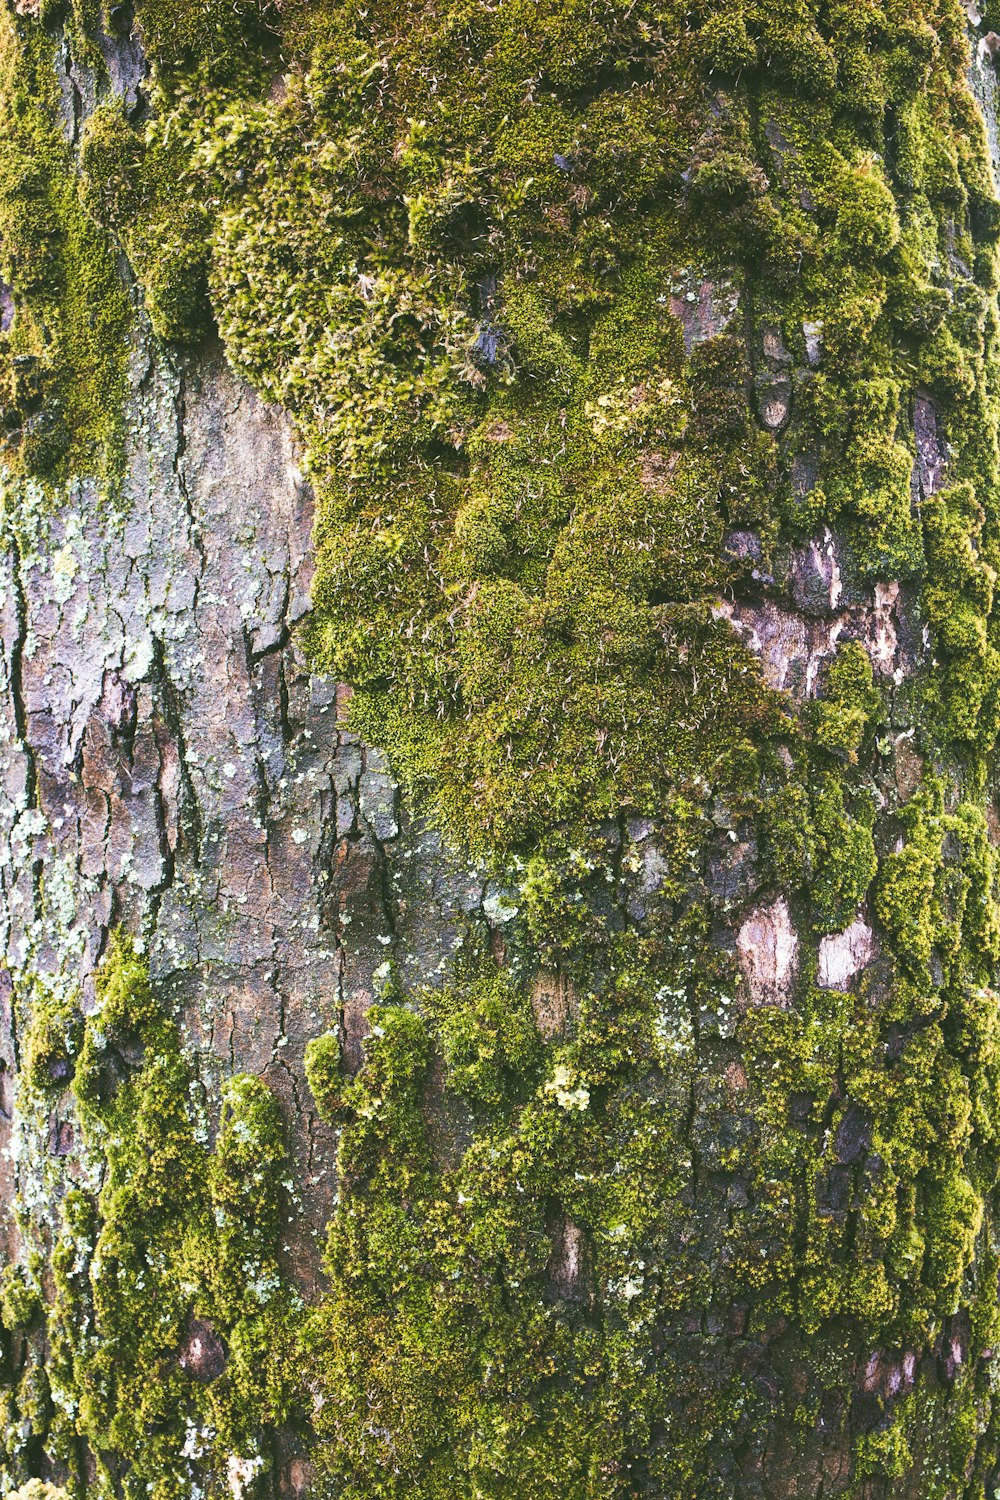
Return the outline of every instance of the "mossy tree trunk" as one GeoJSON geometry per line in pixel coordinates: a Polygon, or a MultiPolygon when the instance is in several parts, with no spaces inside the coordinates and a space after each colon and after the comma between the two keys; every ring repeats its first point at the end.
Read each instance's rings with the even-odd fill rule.
{"type": "Polygon", "coordinates": [[[1000,1491],[1000,785],[1000,642],[993,596],[1000,563],[1000,213],[993,17],[950,0],[716,1],[342,0],[7,0],[0,14],[0,984],[0,1494],[141,1498],[299,1496],[370,1500],[788,1500],[989,1500],[1000,1491]]]}

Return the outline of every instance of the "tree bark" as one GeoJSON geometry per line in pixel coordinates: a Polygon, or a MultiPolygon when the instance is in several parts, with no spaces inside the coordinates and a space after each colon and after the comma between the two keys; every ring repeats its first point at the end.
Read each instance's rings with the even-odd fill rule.
{"type": "Polygon", "coordinates": [[[0,1492],[83,1496],[592,1497],[986,1500],[1000,1490],[998,1183],[1000,1179],[1000,833],[995,766],[1000,660],[993,592],[1000,565],[995,34],[971,6],[776,7],[371,5],[42,4],[5,9],[0,76],[0,386],[5,460],[0,521],[0,1321],[0,1492]]]}

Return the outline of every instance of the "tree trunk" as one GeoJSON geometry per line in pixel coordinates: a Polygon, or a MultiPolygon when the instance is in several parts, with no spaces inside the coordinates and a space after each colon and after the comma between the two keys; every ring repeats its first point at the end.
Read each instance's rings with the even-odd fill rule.
{"type": "Polygon", "coordinates": [[[995,750],[1000,718],[1000,373],[998,139],[991,17],[951,0],[849,6],[520,0],[244,0],[8,0],[0,18],[0,908],[6,960],[0,971],[0,1493],[28,1496],[558,1500],[990,1499],[1000,1491],[1000,995],[1000,825],[995,750]]]}

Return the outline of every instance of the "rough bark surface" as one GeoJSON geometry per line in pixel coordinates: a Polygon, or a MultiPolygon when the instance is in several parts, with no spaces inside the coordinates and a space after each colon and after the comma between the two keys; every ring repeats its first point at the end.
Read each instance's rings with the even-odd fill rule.
{"type": "MultiPolygon", "coordinates": [[[[128,479],[121,502],[112,508],[81,484],[77,510],[23,517],[3,556],[3,920],[9,979],[93,997],[93,976],[113,928],[123,925],[148,947],[151,976],[175,1007],[208,1096],[218,1095],[220,1075],[247,1071],[268,1079],[284,1103],[291,1128],[296,1210],[288,1228],[299,1274],[310,1287],[334,1192],[332,1132],[318,1119],[302,1075],[304,1043],[342,1019],[349,1056],[357,1068],[375,970],[393,958],[419,978],[442,971],[453,950],[455,919],[481,908],[483,881],[448,867],[436,836],[402,831],[398,794],[384,756],[339,727],[336,683],[310,673],[293,634],[308,606],[311,503],[285,422],[212,357],[173,367],[144,350],[135,355],[128,479]]],[[[30,1184],[36,1163],[14,1143],[18,1014],[8,991],[5,1016],[4,1202],[8,1255],[17,1256],[14,1201],[29,1202],[44,1220],[58,1205],[30,1184]]],[[[73,1126],[52,1112],[48,1147],[71,1175],[73,1126]]]]}
{"type": "MultiPolygon", "coordinates": [[[[0,1494],[35,1478],[93,1497],[268,1496],[654,1500],[991,1500],[1000,1484],[1000,1408],[996,1400],[1000,1066],[998,815],[995,745],[997,504],[977,478],[996,458],[996,75],[979,16],[898,22],[921,65],[980,133],[960,163],[942,124],[942,255],[924,292],[959,312],[951,345],[918,363],[941,318],[895,310],[893,398],[872,380],[871,408],[893,407],[834,515],[821,490],[855,459],[831,460],[808,424],[839,356],[821,319],[781,319],[801,264],[775,292],[768,264],[730,271],[757,219],[734,219],[718,258],[664,271],[638,322],[672,318],[671,377],[573,394],[529,426],[562,377],[554,327],[484,272],[451,324],[434,302],[447,275],[421,283],[420,377],[443,349],[494,413],[468,422],[483,492],[517,443],[539,458],[509,531],[538,497],[573,400],[587,415],[559,450],[637,425],[636,449],[591,459],[665,511],[635,545],[651,554],[676,524],[660,579],[640,578],[646,635],[601,595],[580,764],[611,746],[593,804],[557,828],[544,748],[521,763],[518,719],[486,750],[494,719],[446,741],[430,796],[425,745],[455,729],[429,660],[449,633],[401,588],[402,614],[364,612],[407,548],[349,552],[378,506],[342,500],[339,468],[368,480],[349,413],[340,450],[323,421],[325,310],[289,281],[300,331],[260,353],[269,294],[246,314],[243,261],[283,267],[284,234],[334,238],[311,199],[299,223],[283,218],[289,108],[361,110],[377,67],[342,23],[295,68],[279,71],[267,5],[252,129],[281,137],[238,238],[240,165],[213,240],[212,307],[185,300],[203,270],[156,259],[189,205],[150,185],[137,221],[121,209],[143,121],[201,116],[154,4],[116,16],[20,3],[8,24],[13,68],[55,70],[48,111],[88,213],[109,237],[125,329],[120,460],[97,479],[68,439],[44,473],[68,384],[94,365],[68,312],[58,359],[12,347],[3,403],[11,457],[0,524],[0,1379],[7,1403],[0,1494]],[[643,682],[653,635],[668,655],[649,778],[599,716],[606,683],[643,682]],[[396,694],[427,734],[374,747],[352,717],[346,660],[375,701],[390,641],[396,694]],[[743,427],[728,478],[759,464],[763,497],[707,503],[694,481],[743,427]],[[731,736],[716,786],[672,753],[689,727],[731,736]],[[902,475],[903,541],[880,526],[899,496],[878,466],[889,450],[902,475]],[[518,410],[508,344],[545,373],[518,410]],[[962,391],[993,423],[979,448],[963,423],[962,391]],[[133,1347],[158,1350],[155,1382],[127,1362],[133,1347]],[[129,1425],[146,1383],[165,1393],[129,1425]],[[288,1149],[272,1151],[271,1098],[288,1149]],[[159,1109],[170,1154],[155,1165],[159,1109]],[[318,548],[316,633],[307,633],[318,548]]],[[[760,56],[728,67],[715,17],[696,13],[705,63],[672,184],[685,213],[702,172],[706,222],[774,197],[819,218],[760,56]],[[738,171],[724,135],[743,108],[754,133],[738,171]]],[[[538,645],[527,631],[498,646],[473,612],[517,571],[486,524],[476,533],[475,492],[455,532],[484,577],[442,592],[506,667],[492,710],[538,645]]],[[[891,168],[864,152],[822,232],[876,181],[871,254],[885,295],[912,173],[891,130],[891,168]]],[[[408,247],[451,218],[474,197],[453,160],[437,183],[413,118],[390,158],[410,171],[408,247]]],[[[442,418],[398,486],[469,479],[442,418]]],[[[30,268],[13,254],[0,286],[0,335],[38,317],[30,268]]],[[[556,236],[591,203],[583,165],[545,144],[568,202],[539,216],[556,236]]],[[[810,19],[783,86],[801,128],[809,69],[833,52],[810,19]]],[[[411,400],[407,358],[388,337],[371,410],[411,400]]],[[[560,87],[587,108],[605,62],[593,61],[560,87]]],[[[430,531],[405,566],[446,576],[430,531]]],[[[367,310],[378,279],[352,267],[350,294],[367,310]]],[[[378,210],[394,193],[373,168],[364,192],[378,210]]],[[[88,418],[111,453],[116,423],[98,406],[88,418]]],[[[579,495],[550,523],[571,535],[579,495]]],[[[558,610],[581,592],[568,564],[558,610]]],[[[750,27],[781,29],[767,4],[750,27]]]]}

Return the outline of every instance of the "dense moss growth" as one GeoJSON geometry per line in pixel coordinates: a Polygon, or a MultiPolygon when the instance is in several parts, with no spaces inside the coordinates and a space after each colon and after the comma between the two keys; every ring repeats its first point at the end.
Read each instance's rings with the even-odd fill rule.
{"type": "MultiPolygon", "coordinates": [[[[161,53],[164,112],[142,143],[121,119],[92,124],[91,184],[146,232],[160,223],[154,202],[184,140],[191,163],[178,222],[213,205],[209,271],[215,315],[233,364],[297,415],[320,500],[313,648],[323,663],[355,687],[351,720],[429,794],[462,841],[493,853],[552,824],[662,805],[665,797],[730,780],[729,764],[782,729],[732,636],[704,607],[740,573],[720,547],[726,528],[758,530],[764,572],[780,539],[806,535],[821,521],[844,530],[860,577],[931,578],[925,606],[947,665],[934,687],[943,732],[987,746],[995,730],[995,649],[988,637],[995,546],[974,496],[997,478],[991,409],[995,204],[982,127],[963,80],[967,43],[959,13],[830,18],[786,31],[764,7],[745,14],[746,60],[719,60],[716,37],[732,18],[634,6],[627,11],[461,6],[427,12],[386,4],[365,11],[316,6],[286,21],[303,57],[265,101],[210,48],[196,67],[212,92],[196,97],[182,58],[161,53]],[[719,331],[686,358],[677,305],[697,300],[692,267],[725,267],[765,353],[751,373],[742,339],[719,331]],[[941,404],[953,486],[918,515],[911,508],[912,452],[901,419],[917,388],[941,404]]],[[[169,295],[153,273],[148,305],[161,332],[183,332],[163,306],[198,282],[186,269],[169,295]]],[[[210,224],[201,220],[189,254],[204,254],[210,224]]]]}
{"type": "MultiPolygon", "coordinates": [[[[2,1301],[2,1319],[9,1334],[45,1319],[47,1355],[43,1370],[29,1364],[18,1397],[21,1419],[6,1427],[3,1473],[16,1479],[39,1444],[64,1474],[71,1495],[165,1497],[189,1493],[196,1474],[212,1495],[229,1493],[234,1472],[250,1480],[271,1463],[268,1439],[301,1399],[291,1352],[300,1303],[287,1287],[277,1261],[286,1212],[286,1158],[279,1109],[264,1082],[240,1075],[225,1084],[217,1124],[182,1050],[177,1030],[151,994],[145,965],[126,939],[119,940],[98,975],[97,1008],[82,1027],[82,1042],[59,1086],[72,1090],[87,1170],[61,1201],[61,1231],[52,1249],[45,1302],[29,1286],[2,1301]],[[45,1389],[32,1403],[23,1383],[41,1378],[45,1389]],[[81,1440],[94,1460],[90,1472],[81,1463],[81,1440]]],[[[53,1023],[42,1013],[28,1041],[32,1057],[42,1057],[53,1023]]],[[[51,1068],[25,1075],[29,1089],[52,1089],[51,1068]]]]}
{"type": "MultiPolygon", "coordinates": [[[[140,0],[135,11],[154,71],[134,109],[102,84],[73,165],[48,124],[44,23],[5,20],[9,171],[41,173],[0,222],[20,341],[45,301],[53,385],[86,368],[72,315],[78,225],[105,270],[107,234],[134,271],[150,338],[195,347],[215,323],[232,365],[293,416],[317,496],[317,571],[308,643],[316,664],[352,687],[348,725],[387,749],[416,806],[501,884],[493,929],[474,918],[445,983],[406,992],[390,970],[353,1074],[336,1028],[310,1042],[305,1070],[319,1116],[340,1129],[326,1297],[301,1309],[279,1274],[283,1155],[275,1106],[259,1079],[231,1080],[218,1127],[136,955],[122,942],[106,962],[95,1016],[38,998],[24,1084],[43,1099],[67,1080],[97,1175],[69,1191],[50,1269],[8,1279],[1,1306],[10,1337],[47,1312],[49,1350],[19,1377],[6,1462],[17,1479],[33,1464],[19,1422],[79,1487],[126,1496],[222,1492],[231,1458],[248,1493],[269,1464],[268,1433],[309,1423],[316,1494],[345,1497],[718,1497],[816,1493],[836,1453],[830,1493],[981,1500],[995,1489],[1000,1049],[995,745],[998,721],[997,201],[959,4],[613,6],[576,0],[246,4],[140,0]],[[214,1330],[226,1368],[202,1382],[179,1356],[191,1319],[214,1330]],[[51,253],[38,282],[30,246],[51,253]]],[[[118,344],[56,454],[20,442],[18,462],[53,474],[113,449],[118,344]]],[[[79,56],[113,19],[79,3],[69,19],[79,56]]],[[[116,328],[120,291],[96,304],[116,328]]]]}
{"type": "Polygon", "coordinates": [[[70,151],[57,124],[59,92],[53,67],[53,46],[37,27],[18,26],[6,6],[0,13],[0,296],[5,310],[0,318],[0,436],[6,457],[30,472],[59,478],[73,472],[96,472],[112,479],[123,462],[128,318],[127,298],[107,233],[84,210],[70,151]]]}
{"type": "Polygon", "coordinates": [[[859,578],[928,579],[925,605],[944,667],[928,691],[941,734],[988,747],[995,730],[997,661],[988,630],[996,545],[981,505],[998,463],[991,402],[996,207],[982,126],[964,80],[968,44],[959,12],[800,18],[790,30],[763,6],[726,17],[645,5],[618,10],[398,6],[335,6],[247,7],[223,26],[212,6],[139,6],[139,21],[156,65],[153,109],[135,121],[111,98],[87,120],[80,148],[82,202],[115,233],[141,280],[152,326],[166,339],[199,339],[214,313],[232,363],[296,416],[320,500],[313,651],[354,689],[352,725],[383,745],[463,843],[494,855],[550,826],[702,795],[784,730],[744,653],[707,606],[742,574],[720,545],[726,531],[756,529],[764,576],[783,542],[828,523],[844,532],[859,578]],[[915,514],[911,506],[912,442],[903,419],[917,390],[939,403],[951,487],[915,514]],[[687,358],[677,311],[699,301],[701,269],[716,267],[740,296],[753,344],[718,329],[687,358]]]}

